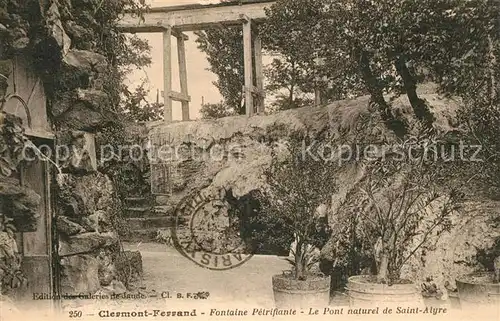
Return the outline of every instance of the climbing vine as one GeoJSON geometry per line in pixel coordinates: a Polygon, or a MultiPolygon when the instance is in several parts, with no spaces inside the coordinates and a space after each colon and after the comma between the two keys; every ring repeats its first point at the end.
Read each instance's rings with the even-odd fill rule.
{"type": "MultiPolygon", "coordinates": [[[[13,218],[10,217],[2,211],[7,207],[8,198],[1,194],[3,189],[0,192],[0,295],[11,289],[25,285],[27,281],[21,271],[21,256],[18,250],[15,238],[16,229],[13,218]]],[[[8,178],[14,175],[17,170],[19,164],[22,160],[22,155],[27,139],[25,135],[19,119],[13,116],[0,112],[0,178],[8,178]]]]}
{"type": "Polygon", "coordinates": [[[28,140],[24,133],[20,120],[11,115],[1,112],[0,115],[0,175],[6,177],[10,177],[16,170],[22,159],[24,147],[28,140]]]}
{"type": "Polygon", "coordinates": [[[4,294],[10,289],[18,288],[27,284],[27,280],[24,276],[21,270],[21,256],[18,250],[14,235],[16,229],[11,218],[0,212],[0,294],[4,294]]]}

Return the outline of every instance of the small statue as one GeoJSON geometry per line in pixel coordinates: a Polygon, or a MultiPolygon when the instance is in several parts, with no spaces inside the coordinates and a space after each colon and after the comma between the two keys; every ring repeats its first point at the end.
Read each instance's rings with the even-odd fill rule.
{"type": "Polygon", "coordinates": [[[494,283],[500,283],[500,256],[499,256],[495,258],[494,263],[494,283]]]}

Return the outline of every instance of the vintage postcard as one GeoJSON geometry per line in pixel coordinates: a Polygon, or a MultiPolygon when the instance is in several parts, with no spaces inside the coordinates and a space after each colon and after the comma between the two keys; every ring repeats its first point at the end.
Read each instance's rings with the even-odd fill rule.
{"type": "Polygon", "coordinates": [[[487,0],[0,0],[0,320],[390,320],[500,320],[500,1],[487,0]]]}

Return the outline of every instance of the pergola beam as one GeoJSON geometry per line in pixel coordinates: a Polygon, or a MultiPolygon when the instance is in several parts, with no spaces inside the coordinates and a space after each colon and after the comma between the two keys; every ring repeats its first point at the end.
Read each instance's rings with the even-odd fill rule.
{"type": "Polygon", "coordinates": [[[194,31],[214,27],[218,25],[231,26],[241,26],[241,14],[256,22],[262,21],[266,18],[265,9],[271,6],[276,1],[259,1],[240,4],[198,5],[191,5],[172,7],[153,8],[143,14],[144,21],[139,17],[129,14],[125,14],[123,18],[119,21],[118,26],[123,32],[138,33],[144,33],[159,32],[163,31],[162,27],[168,25],[179,31],[194,31]]]}
{"type": "Polygon", "coordinates": [[[167,123],[172,121],[172,101],[179,101],[182,105],[182,119],[185,121],[190,119],[189,112],[190,97],[188,91],[186,54],[185,49],[185,41],[190,38],[182,32],[201,30],[212,27],[223,28],[230,26],[243,26],[243,38],[245,81],[244,88],[246,112],[248,116],[264,111],[264,99],[262,53],[262,47],[257,25],[266,19],[265,9],[273,5],[276,1],[264,0],[240,0],[240,3],[222,3],[210,5],[189,5],[170,7],[153,8],[139,17],[127,13],[119,22],[118,26],[122,32],[139,33],[150,33],[159,32],[163,33],[164,91],[164,119],[167,123]],[[172,92],[172,36],[177,37],[177,44],[181,92],[172,92]]]}

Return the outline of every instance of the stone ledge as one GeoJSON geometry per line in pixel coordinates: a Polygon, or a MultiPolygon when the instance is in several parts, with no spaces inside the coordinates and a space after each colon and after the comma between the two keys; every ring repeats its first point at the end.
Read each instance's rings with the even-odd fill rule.
{"type": "Polygon", "coordinates": [[[59,256],[63,257],[67,256],[71,256],[75,255],[80,254],[90,253],[98,249],[115,245],[118,241],[118,237],[115,233],[111,232],[105,233],[100,233],[94,232],[92,233],[84,233],[69,237],[64,240],[61,239],[59,243],[59,256]]]}

